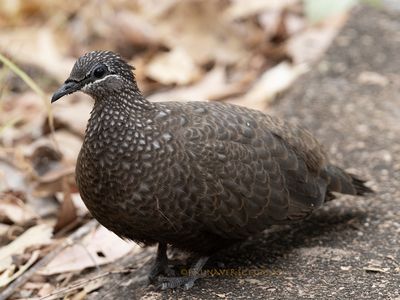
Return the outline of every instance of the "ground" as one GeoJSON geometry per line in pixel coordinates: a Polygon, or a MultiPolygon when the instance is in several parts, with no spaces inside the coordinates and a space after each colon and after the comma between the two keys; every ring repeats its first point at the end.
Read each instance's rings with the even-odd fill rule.
{"type": "Polygon", "coordinates": [[[159,299],[163,298],[220,299],[297,299],[322,298],[345,299],[349,298],[366,299],[400,299],[400,82],[400,61],[398,48],[400,41],[400,14],[368,8],[358,8],[326,54],[315,67],[302,78],[267,111],[309,128],[325,146],[333,161],[369,180],[377,194],[365,198],[341,197],[331,202],[305,222],[291,226],[273,228],[241,245],[215,256],[207,268],[231,269],[257,273],[250,276],[214,276],[199,280],[191,290],[160,291],[147,285],[145,277],[150,265],[150,260],[155,249],[146,250],[142,255],[127,257],[117,263],[121,267],[139,267],[130,273],[110,275],[102,288],[90,295],[90,299],[159,299]]]}

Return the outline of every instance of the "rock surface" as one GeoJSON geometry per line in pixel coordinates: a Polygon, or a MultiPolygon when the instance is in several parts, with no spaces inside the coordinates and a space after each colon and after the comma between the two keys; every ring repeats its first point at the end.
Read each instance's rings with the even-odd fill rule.
{"type": "MultiPolygon", "coordinates": [[[[400,60],[398,47],[400,42],[400,12],[381,11],[368,8],[355,9],[349,22],[338,36],[328,52],[316,67],[295,84],[291,90],[279,100],[269,113],[274,114],[300,124],[311,130],[327,149],[332,159],[345,167],[352,166],[358,174],[370,180],[377,193],[366,198],[341,197],[331,202],[308,220],[298,225],[273,228],[239,246],[214,257],[207,268],[211,272],[227,270],[231,275],[209,277],[201,280],[189,291],[178,290],[161,292],[146,284],[145,279],[150,266],[149,262],[155,249],[146,250],[139,256],[125,258],[118,263],[119,267],[133,266],[138,268],[129,274],[109,275],[102,289],[89,295],[89,299],[162,299],[166,298],[195,299],[320,299],[324,298],[345,299],[349,298],[366,299],[400,299],[400,60]],[[238,277],[238,271],[256,274],[238,277]]],[[[119,268],[114,265],[111,269],[119,268]]]]}

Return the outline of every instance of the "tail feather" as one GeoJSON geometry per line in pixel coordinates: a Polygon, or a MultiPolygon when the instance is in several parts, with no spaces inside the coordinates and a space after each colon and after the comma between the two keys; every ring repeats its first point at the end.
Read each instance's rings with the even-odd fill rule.
{"type": "MultiPolygon", "coordinates": [[[[373,190],[365,185],[365,181],[357,177],[356,175],[346,172],[340,168],[332,165],[327,167],[327,171],[329,179],[328,192],[326,193],[332,196],[332,192],[336,192],[344,194],[355,195],[364,195],[368,193],[373,193],[373,190]]],[[[333,198],[327,197],[329,199],[333,198]]]]}

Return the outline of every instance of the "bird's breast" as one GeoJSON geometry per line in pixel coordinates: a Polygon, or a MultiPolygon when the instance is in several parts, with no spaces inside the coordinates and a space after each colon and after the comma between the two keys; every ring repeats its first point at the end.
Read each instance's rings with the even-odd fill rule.
{"type": "Polygon", "coordinates": [[[83,200],[92,214],[105,226],[120,235],[126,236],[128,230],[137,235],[145,235],[144,230],[149,229],[156,231],[161,229],[154,228],[156,223],[163,227],[164,218],[160,213],[160,206],[158,192],[162,191],[167,180],[165,174],[171,163],[171,155],[174,151],[169,143],[172,138],[172,134],[167,132],[159,133],[154,129],[143,127],[134,129],[130,126],[116,131],[111,128],[100,130],[96,134],[87,132],[77,163],[76,174],[77,184],[83,200]],[[160,222],[154,222],[160,218],[160,222]]]}

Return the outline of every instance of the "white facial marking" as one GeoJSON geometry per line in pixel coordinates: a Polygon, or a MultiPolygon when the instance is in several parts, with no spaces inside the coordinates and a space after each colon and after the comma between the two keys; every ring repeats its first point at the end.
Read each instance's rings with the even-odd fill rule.
{"type": "Polygon", "coordinates": [[[110,74],[106,76],[93,82],[91,82],[85,85],[80,89],[85,92],[89,89],[90,89],[93,84],[97,84],[105,80],[110,77],[119,77],[119,75],[114,74],[110,74]]]}

